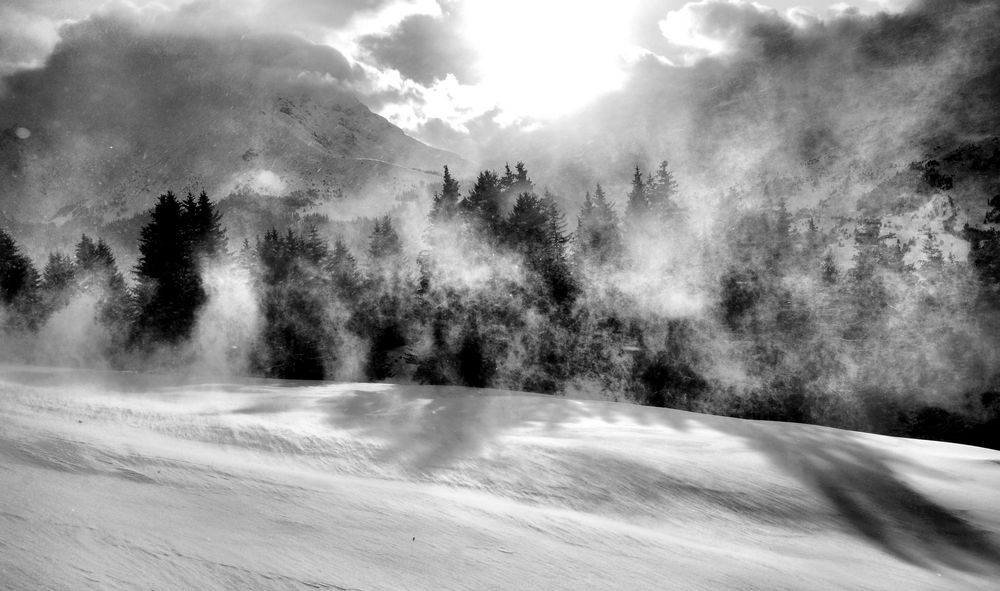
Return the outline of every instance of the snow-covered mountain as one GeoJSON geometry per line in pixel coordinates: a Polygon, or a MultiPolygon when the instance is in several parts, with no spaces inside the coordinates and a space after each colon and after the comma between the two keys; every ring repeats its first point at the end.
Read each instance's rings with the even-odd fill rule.
{"type": "Polygon", "coordinates": [[[971,447],[886,437],[794,424],[746,421],[653,408],[495,391],[374,384],[214,383],[176,377],[8,367],[0,368],[0,546],[0,587],[7,589],[661,589],[994,589],[1000,568],[1000,452],[971,447]]]}
{"type": "Polygon", "coordinates": [[[62,40],[42,68],[18,72],[4,80],[5,93],[0,99],[0,209],[8,217],[29,221],[60,221],[85,214],[107,220],[147,210],[155,196],[171,188],[176,192],[207,190],[216,199],[241,186],[278,196],[297,190],[312,190],[321,197],[364,197],[370,189],[389,193],[438,178],[443,165],[462,167],[462,158],[416,141],[357,101],[350,89],[351,68],[336,51],[289,36],[250,35],[210,38],[143,31],[121,20],[95,18],[63,29],[62,40]]]}

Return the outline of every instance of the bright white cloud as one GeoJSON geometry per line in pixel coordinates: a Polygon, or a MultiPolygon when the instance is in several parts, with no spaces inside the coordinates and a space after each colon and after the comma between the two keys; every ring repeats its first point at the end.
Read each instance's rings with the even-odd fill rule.
{"type": "Polygon", "coordinates": [[[630,19],[635,3],[628,0],[613,2],[581,2],[573,0],[508,0],[502,3],[492,2],[470,3],[464,28],[481,53],[480,69],[483,73],[483,86],[511,120],[520,117],[552,117],[575,110],[599,94],[618,88],[625,78],[622,56],[630,48],[630,19]]]}
{"type": "MultiPolygon", "coordinates": [[[[572,113],[602,94],[620,88],[627,76],[629,66],[639,51],[633,41],[633,19],[640,0],[581,2],[573,0],[508,0],[502,3],[492,2],[453,3],[447,14],[442,14],[475,53],[468,56],[478,74],[477,84],[461,84],[451,75],[428,86],[416,84],[392,71],[369,72],[382,90],[392,90],[420,100],[385,105],[379,112],[397,124],[411,130],[431,119],[440,119],[458,130],[464,130],[464,121],[496,112],[495,119],[501,125],[523,124],[572,113]]],[[[379,24],[337,32],[330,42],[359,61],[364,57],[355,40],[389,23],[383,18],[379,24]]]]}
{"type": "Polygon", "coordinates": [[[669,42],[682,49],[684,62],[689,65],[701,58],[721,55],[732,52],[738,48],[747,30],[755,25],[782,21],[782,16],[774,9],[758,3],[744,0],[702,0],[697,2],[690,2],[677,10],[669,12],[659,24],[662,33],[669,42]]]}

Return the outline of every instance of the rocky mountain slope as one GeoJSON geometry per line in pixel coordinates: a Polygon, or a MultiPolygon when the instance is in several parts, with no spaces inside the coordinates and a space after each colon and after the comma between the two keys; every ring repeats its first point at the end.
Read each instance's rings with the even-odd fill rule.
{"type": "Polygon", "coordinates": [[[93,19],[63,29],[63,39],[42,68],[17,73],[4,80],[5,92],[0,101],[0,211],[5,217],[24,221],[62,221],[87,216],[106,221],[147,209],[155,196],[170,188],[176,192],[205,190],[217,198],[241,187],[278,195],[309,189],[322,198],[369,197],[368,193],[390,194],[439,177],[442,165],[463,166],[461,157],[419,143],[357,101],[347,85],[352,72],[340,53],[287,36],[235,36],[216,40],[151,32],[111,19],[93,19]]]}

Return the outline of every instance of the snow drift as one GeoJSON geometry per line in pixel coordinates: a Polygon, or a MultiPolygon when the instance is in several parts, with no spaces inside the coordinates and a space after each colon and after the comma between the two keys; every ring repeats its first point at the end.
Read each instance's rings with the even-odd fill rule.
{"type": "Polygon", "coordinates": [[[264,381],[219,384],[173,377],[0,366],[0,587],[7,589],[634,589],[818,589],[993,589],[1000,571],[1000,452],[950,444],[890,438],[804,425],[746,421],[643,407],[506,392],[380,384],[325,384],[264,381]]]}

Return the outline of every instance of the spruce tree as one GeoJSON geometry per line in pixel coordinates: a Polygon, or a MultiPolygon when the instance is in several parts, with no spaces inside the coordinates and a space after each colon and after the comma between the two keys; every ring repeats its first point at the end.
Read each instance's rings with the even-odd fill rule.
{"type": "Polygon", "coordinates": [[[636,166],[632,181],[632,186],[631,190],[627,196],[626,217],[630,224],[634,225],[640,223],[648,213],[650,209],[648,191],[640,170],[638,166],[636,166]]]}
{"type": "Polygon", "coordinates": [[[50,253],[47,263],[42,272],[40,287],[42,294],[42,299],[45,313],[50,314],[68,305],[75,292],[76,276],[76,267],[72,258],[62,253],[50,253]]]}
{"type": "Polygon", "coordinates": [[[460,197],[459,183],[451,176],[448,166],[444,166],[444,171],[442,189],[441,194],[435,194],[430,217],[432,223],[439,223],[452,221],[458,212],[460,197]]]}
{"type": "Polygon", "coordinates": [[[272,228],[256,243],[253,269],[259,295],[263,321],[259,340],[253,351],[252,362],[256,369],[265,376],[290,379],[321,379],[325,377],[328,364],[334,361],[336,330],[330,323],[327,311],[328,301],[332,294],[329,250],[313,229],[301,235],[290,230],[282,235],[272,228]]]}
{"type": "Polygon", "coordinates": [[[359,296],[362,284],[362,277],[356,259],[342,239],[337,237],[328,265],[331,280],[335,291],[342,301],[349,304],[356,304],[359,296]]]}
{"type": "Polygon", "coordinates": [[[657,169],[656,176],[647,183],[645,187],[650,211],[662,221],[669,222],[675,222],[680,214],[680,208],[676,202],[678,186],[673,174],[669,169],[667,161],[662,161],[657,169]]]}
{"type": "Polygon", "coordinates": [[[607,199],[602,187],[598,183],[593,198],[588,191],[579,216],[576,237],[577,253],[584,262],[601,266],[619,261],[623,251],[623,243],[617,214],[607,199]]]}
{"type": "Polygon", "coordinates": [[[150,222],[141,230],[139,247],[140,257],[136,267],[138,311],[134,337],[147,342],[161,340],[174,344],[189,336],[195,324],[197,312],[207,299],[197,267],[195,256],[196,241],[191,222],[196,206],[191,198],[183,206],[170,191],[160,196],[150,215],[150,222]]]}
{"type": "MultiPolygon", "coordinates": [[[[968,260],[977,273],[984,288],[987,300],[1000,307],[1000,229],[994,227],[976,228],[965,225],[964,235],[970,244],[968,260]]],[[[989,199],[987,203],[989,207],[984,218],[984,223],[993,226],[1000,225],[1000,193],[989,199]]]]}
{"type": "Polygon", "coordinates": [[[401,239],[393,227],[390,215],[386,215],[375,220],[375,224],[370,237],[369,254],[373,262],[379,262],[401,256],[403,251],[401,239]]]}
{"type": "Polygon", "coordinates": [[[19,246],[9,234],[0,228],[0,303],[9,307],[19,303],[23,303],[35,297],[39,282],[39,276],[32,262],[22,254],[19,246]]]}
{"type": "Polygon", "coordinates": [[[464,214],[467,221],[488,243],[492,244],[499,240],[502,235],[503,218],[502,212],[503,187],[500,179],[494,171],[482,171],[479,175],[469,194],[460,204],[460,209],[464,214]]]}

